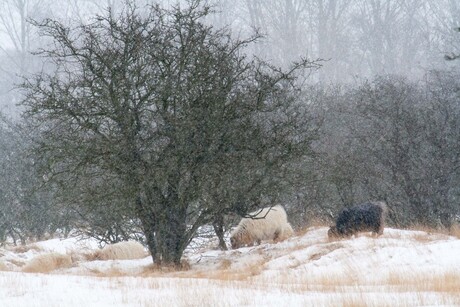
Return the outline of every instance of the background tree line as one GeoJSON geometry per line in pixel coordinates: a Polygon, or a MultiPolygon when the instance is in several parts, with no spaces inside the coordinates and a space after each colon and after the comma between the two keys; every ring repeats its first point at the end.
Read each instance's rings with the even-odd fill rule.
{"type": "Polygon", "coordinates": [[[405,1],[243,1],[231,6],[225,1],[216,1],[217,16],[197,1],[165,10],[160,4],[141,14],[133,5],[121,2],[71,1],[62,5],[62,16],[55,16],[46,8],[55,2],[25,0],[3,2],[9,15],[1,20],[10,39],[18,43],[3,48],[2,101],[9,106],[22,99],[24,104],[2,119],[0,144],[2,172],[0,183],[0,236],[23,242],[57,232],[78,231],[107,243],[130,239],[142,240],[149,247],[154,261],[178,264],[183,251],[202,225],[213,225],[220,234],[242,216],[257,207],[283,203],[294,226],[302,227],[317,219],[329,224],[340,208],[359,202],[378,199],[387,201],[390,208],[389,224],[400,227],[417,224],[449,228],[459,217],[460,104],[457,61],[445,64],[443,48],[456,55],[455,36],[451,35],[445,17],[455,12],[456,2],[405,1]],[[19,75],[27,75],[21,92],[11,89],[21,81],[19,75]],[[436,65],[451,65],[451,70],[422,70],[436,65]],[[328,61],[312,61],[300,58],[306,53],[312,58],[332,59],[328,61]],[[249,33],[252,26],[258,27],[265,38],[249,33]],[[100,13],[98,19],[90,18],[96,10],[100,13]],[[34,26],[27,22],[28,16],[35,19],[34,26]],[[29,117],[17,117],[25,109],[29,117]],[[219,28],[224,24],[231,25],[225,30],[219,28]]]}
{"type": "Polygon", "coordinates": [[[355,85],[337,86],[311,90],[319,101],[318,105],[326,115],[322,129],[323,134],[315,147],[320,156],[317,162],[318,175],[321,179],[315,187],[306,188],[306,193],[313,191],[312,200],[308,207],[313,206],[315,212],[324,212],[323,217],[335,211],[329,204],[345,206],[371,199],[383,199],[389,203],[391,224],[399,226],[422,225],[450,227],[454,221],[458,221],[459,205],[459,184],[460,124],[460,114],[458,72],[429,72],[423,81],[413,82],[397,76],[383,76],[355,85]]]}

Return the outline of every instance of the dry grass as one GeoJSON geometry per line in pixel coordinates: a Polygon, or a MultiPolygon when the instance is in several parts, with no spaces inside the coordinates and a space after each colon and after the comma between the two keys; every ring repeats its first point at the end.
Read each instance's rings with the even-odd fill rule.
{"type": "Polygon", "coordinates": [[[180,265],[177,265],[163,266],[156,264],[151,264],[145,267],[144,268],[140,275],[145,277],[160,276],[167,276],[183,272],[185,272],[191,269],[191,265],[186,259],[182,259],[180,265]]]}
{"type": "Polygon", "coordinates": [[[0,271],[8,271],[8,268],[4,262],[0,261],[0,271]]]}
{"type": "MultiPolygon", "coordinates": [[[[391,230],[378,240],[368,240],[360,237],[360,244],[353,244],[355,239],[328,242],[325,232],[320,231],[318,236],[309,236],[308,232],[318,230],[314,227],[308,227],[296,232],[307,234],[306,238],[285,244],[256,247],[245,252],[215,253],[200,261],[193,260],[193,267],[185,260],[180,267],[161,267],[149,265],[140,273],[134,273],[116,263],[110,268],[105,265],[100,267],[96,263],[89,265],[95,269],[86,269],[84,274],[97,277],[97,284],[121,294],[120,300],[121,304],[150,307],[163,305],[188,306],[251,306],[260,301],[260,305],[281,306],[291,305],[304,306],[343,306],[350,307],[373,306],[386,307],[436,305],[460,306],[460,270],[431,272],[428,267],[417,268],[412,271],[404,271],[396,266],[391,266],[389,271],[378,267],[384,257],[379,252],[382,247],[389,247],[409,244],[415,248],[422,248],[420,243],[428,242],[446,238],[448,234],[425,228],[421,233],[399,233],[391,230]],[[363,252],[371,257],[367,266],[354,262],[363,252]],[[373,274],[370,268],[375,267],[378,273],[373,274]],[[278,262],[271,263],[279,257],[285,257],[278,262]],[[278,264],[286,259],[285,266],[278,264]]],[[[24,296],[28,290],[20,282],[12,293],[18,296],[24,296]]],[[[81,252],[72,254],[72,260],[84,262],[89,256],[81,252]]],[[[6,283],[5,278],[0,275],[0,286],[6,283]]],[[[33,288],[38,289],[40,284],[33,288]]]]}
{"type": "MultiPolygon", "coordinates": [[[[328,298],[321,306],[392,306],[453,305],[460,305],[460,271],[435,274],[431,272],[419,273],[396,271],[391,272],[386,278],[369,280],[367,276],[362,275],[359,269],[351,264],[339,271],[331,271],[325,274],[309,275],[307,271],[302,275],[295,275],[288,271],[282,272],[276,276],[271,276],[270,279],[245,282],[241,286],[270,291],[277,289],[283,293],[297,294],[316,293],[315,296],[324,296],[328,298]]],[[[311,301],[309,304],[314,305],[311,301]]]]}
{"type": "Polygon", "coordinates": [[[324,221],[318,220],[313,220],[304,226],[296,228],[295,231],[295,235],[300,236],[302,236],[313,229],[316,229],[325,227],[329,227],[330,225],[325,224],[324,221]]]}
{"type": "Polygon", "coordinates": [[[460,239],[460,225],[456,224],[452,226],[449,230],[448,234],[455,237],[460,239]]]}
{"type": "Polygon", "coordinates": [[[460,226],[458,225],[454,225],[448,229],[446,228],[435,228],[427,226],[421,225],[415,225],[413,226],[408,228],[408,230],[415,231],[419,231],[423,232],[427,235],[426,237],[433,239],[433,240],[445,238],[448,236],[453,236],[459,238],[460,238],[460,226]]]}
{"type": "Polygon", "coordinates": [[[230,269],[232,262],[228,259],[222,259],[219,266],[219,269],[223,270],[227,270],[230,269]]]}
{"type": "Polygon", "coordinates": [[[455,228],[452,228],[452,230],[431,228],[426,226],[415,225],[408,228],[401,230],[411,231],[409,232],[384,232],[383,237],[391,239],[401,239],[413,241],[420,243],[428,243],[437,241],[442,240],[446,240],[452,237],[452,236],[457,237],[455,228]]]}
{"type": "Polygon", "coordinates": [[[70,267],[72,261],[70,255],[61,254],[57,253],[50,253],[46,254],[43,254],[35,257],[22,268],[22,272],[37,273],[47,273],[57,269],[62,268],[70,267]]]}
{"type": "Polygon", "coordinates": [[[31,245],[25,245],[15,246],[9,249],[12,251],[16,253],[25,253],[29,251],[34,251],[39,252],[44,251],[40,247],[34,244],[29,244],[31,245]]]}
{"type": "Polygon", "coordinates": [[[460,284],[460,271],[456,270],[453,270],[448,272],[430,272],[424,273],[402,272],[390,272],[384,284],[400,291],[434,292],[457,294],[459,294],[460,284]]]}
{"type": "Polygon", "coordinates": [[[330,260],[326,256],[335,250],[349,246],[350,242],[327,243],[327,239],[320,237],[313,244],[305,243],[269,248],[255,248],[247,253],[237,253],[219,254],[209,267],[201,266],[192,267],[186,261],[179,267],[161,267],[150,265],[139,274],[125,273],[115,266],[108,269],[92,269],[91,275],[104,278],[110,289],[114,289],[122,293],[122,303],[139,306],[169,305],[184,306],[231,306],[254,305],[254,300],[261,300],[261,305],[286,305],[293,302],[300,306],[346,306],[351,307],[372,306],[387,307],[437,305],[460,306],[460,269],[431,271],[427,266],[406,271],[396,266],[391,266],[389,271],[378,267],[384,257],[375,253],[388,242],[394,243],[391,236],[400,237],[403,244],[412,244],[417,249],[417,242],[433,241],[437,238],[446,238],[444,233],[425,232],[421,233],[392,234],[382,240],[369,240],[369,245],[361,245],[371,250],[340,249],[331,259],[341,262],[340,266],[320,267],[330,260]],[[367,268],[352,259],[361,253],[368,253],[372,257],[367,268]],[[282,267],[277,271],[270,261],[285,256],[289,257],[287,266],[282,267]],[[262,299],[268,293],[273,301],[262,299]],[[370,273],[372,268],[376,269],[376,274],[370,273]],[[174,292],[174,298],[168,296],[170,292],[174,292]],[[306,252],[296,252],[304,248],[306,252]],[[281,303],[275,300],[282,297],[281,303]],[[134,278],[123,278],[130,275],[134,278]]]}

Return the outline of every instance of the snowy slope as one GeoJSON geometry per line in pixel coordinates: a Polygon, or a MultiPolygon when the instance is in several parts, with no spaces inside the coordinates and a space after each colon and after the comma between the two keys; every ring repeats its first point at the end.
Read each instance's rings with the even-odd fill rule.
{"type": "Polygon", "coordinates": [[[384,235],[376,239],[364,234],[352,239],[333,241],[327,240],[327,227],[309,228],[306,233],[277,244],[264,243],[259,246],[228,251],[220,251],[204,247],[187,250],[185,258],[192,268],[179,272],[160,272],[152,267],[150,257],[134,260],[88,261],[79,256],[98,248],[94,242],[71,239],[62,240],[56,239],[36,243],[25,248],[0,248],[0,306],[180,306],[460,306],[460,240],[454,237],[417,231],[386,229],[384,235]],[[22,273],[21,268],[35,257],[49,252],[70,253],[74,261],[71,267],[60,268],[47,274],[22,273]]]}

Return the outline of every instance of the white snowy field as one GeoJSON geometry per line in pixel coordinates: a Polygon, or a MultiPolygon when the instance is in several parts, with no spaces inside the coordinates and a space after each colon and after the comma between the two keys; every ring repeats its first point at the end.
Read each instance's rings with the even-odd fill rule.
{"type": "Polygon", "coordinates": [[[89,261],[80,256],[97,248],[94,242],[78,240],[74,238],[63,240],[55,239],[36,243],[20,248],[7,247],[0,249],[0,306],[24,307],[103,306],[334,306],[460,306],[460,239],[442,234],[403,230],[387,229],[381,237],[373,238],[366,234],[350,239],[328,242],[326,227],[309,228],[304,234],[276,244],[265,243],[255,247],[226,251],[212,250],[213,244],[188,250],[185,257],[190,266],[187,271],[173,272],[161,272],[153,268],[150,257],[134,260],[89,261]],[[35,257],[52,252],[72,254],[73,263],[69,266],[44,274],[22,272],[22,268],[35,257]]]}

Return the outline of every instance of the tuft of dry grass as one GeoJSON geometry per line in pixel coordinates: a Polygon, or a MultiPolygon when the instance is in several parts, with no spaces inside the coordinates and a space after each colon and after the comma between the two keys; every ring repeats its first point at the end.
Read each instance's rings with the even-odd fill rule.
{"type": "Polygon", "coordinates": [[[313,229],[316,229],[325,227],[329,227],[331,225],[327,225],[323,222],[319,221],[317,222],[313,221],[309,223],[308,224],[298,228],[295,230],[295,234],[293,235],[302,236],[306,234],[313,229]]]}
{"type": "Polygon", "coordinates": [[[0,271],[8,271],[8,268],[4,262],[0,261],[0,271]]]}
{"type": "Polygon", "coordinates": [[[230,268],[232,264],[232,262],[228,259],[222,259],[219,266],[219,269],[224,270],[230,269],[230,268]]]}
{"type": "Polygon", "coordinates": [[[37,273],[47,273],[60,268],[71,267],[72,261],[70,255],[66,255],[57,253],[50,253],[46,254],[42,254],[34,258],[22,268],[22,272],[37,273]]]}
{"type": "Polygon", "coordinates": [[[401,292],[409,291],[426,292],[434,292],[458,294],[460,287],[460,270],[453,270],[448,272],[427,272],[423,273],[405,272],[390,272],[384,282],[384,284],[392,287],[401,292]]]}
{"type": "Polygon", "coordinates": [[[185,259],[183,259],[179,265],[162,266],[162,265],[155,264],[151,264],[147,266],[146,265],[140,275],[144,277],[167,276],[171,277],[171,275],[174,275],[186,272],[190,270],[191,268],[191,264],[185,259]]]}
{"type": "Polygon", "coordinates": [[[448,228],[435,228],[423,225],[415,225],[413,226],[408,228],[408,230],[415,231],[419,231],[423,232],[428,236],[426,237],[431,237],[431,240],[443,239],[447,236],[453,236],[459,238],[460,238],[460,226],[458,225],[453,225],[452,227],[448,228]]]}
{"type": "Polygon", "coordinates": [[[451,227],[450,228],[448,234],[455,237],[460,239],[460,225],[458,224],[456,224],[451,227]]]}

